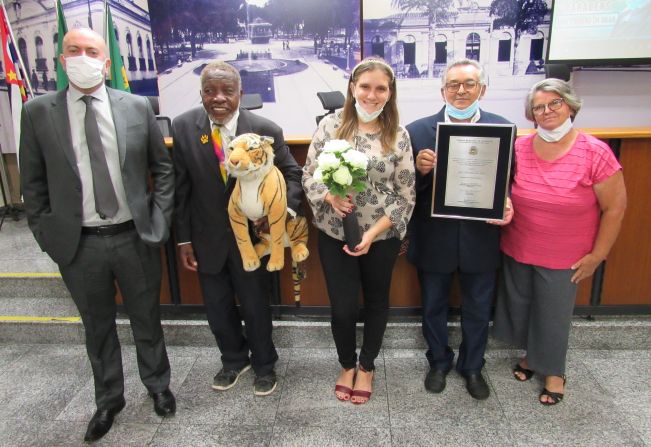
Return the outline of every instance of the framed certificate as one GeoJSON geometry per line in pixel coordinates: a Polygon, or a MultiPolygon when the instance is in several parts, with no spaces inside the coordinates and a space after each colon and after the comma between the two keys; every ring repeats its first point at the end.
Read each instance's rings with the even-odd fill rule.
{"type": "Polygon", "coordinates": [[[515,135],[515,125],[505,124],[438,123],[436,143],[437,161],[433,178],[432,217],[481,220],[503,219],[511,166],[512,151],[515,135]]]}

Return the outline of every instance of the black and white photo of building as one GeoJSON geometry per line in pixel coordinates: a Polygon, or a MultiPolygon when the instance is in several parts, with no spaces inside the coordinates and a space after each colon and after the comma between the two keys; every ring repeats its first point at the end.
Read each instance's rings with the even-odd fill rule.
{"type": "MultiPolygon", "coordinates": [[[[16,45],[28,72],[36,94],[56,90],[56,67],[58,62],[57,47],[58,34],[55,0],[9,0],[4,3],[16,41],[16,45]]],[[[132,92],[138,94],[154,96],[158,95],[156,62],[154,56],[153,41],[147,0],[109,0],[119,47],[132,92]]],[[[62,6],[68,29],[83,27],[89,27],[105,36],[104,21],[104,0],[62,0],[62,6]]]]}
{"type": "Polygon", "coordinates": [[[393,67],[399,80],[401,121],[407,123],[414,119],[433,113],[442,106],[439,79],[447,64],[455,59],[466,58],[477,60],[484,66],[490,84],[481,106],[504,115],[521,125],[525,124],[521,106],[526,90],[544,76],[544,59],[548,42],[550,0],[364,0],[363,5],[363,54],[381,56],[393,67]]]}
{"type": "Polygon", "coordinates": [[[259,94],[264,105],[257,113],[274,121],[283,128],[286,137],[310,137],[316,126],[315,118],[325,112],[315,93],[325,91],[345,91],[350,71],[361,58],[359,0],[335,0],[327,2],[320,0],[191,0],[180,2],[169,0],[149,0],[159,76],[161,114],[174,118],[188,109],[201,105],[199,73],[208,62],[222,59],[237,68],[242,76],[242,86],[245,94],[259,94]]]}

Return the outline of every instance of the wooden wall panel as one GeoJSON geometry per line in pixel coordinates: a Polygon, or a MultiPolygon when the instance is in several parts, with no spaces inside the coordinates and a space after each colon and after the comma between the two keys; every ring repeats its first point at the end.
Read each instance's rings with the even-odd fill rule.
{"type": "MultiPolygon", "coordinates": [[[[651,138],[622,139],[621,156],[628,193],[629,204],[620,236],[608,259],[602,296],[602,305],[651,304],[651,219],[651,138]]],[[[310,224],[310,257],[303,266],[307,272],[307,278],[301,283],[301,305],[306,306],[329,306],[327,293],[317,250],[317,230],[310,224]]],[[[390,303],[391,307],[420,307],[420,292],[416,272],[405,256],[399,256],[394,269],[390,303]]],[[[203,304],[196,274],[184,270],[179,266],[182,300],[183,304],[203,304]]],[[[286,250],[286,267],[281,273],[281,304],[290,305],[294,303],[290,256],[286,250]]],[[[577,294],[577,306],[590,305],[591,280],[581,282],[577,294]]],[[[304,165],[308,144],[302,141],[291,145],[291,151],[299,164],[304,165]]],[[[450,303],[454,308],[460,304],[458,283],[455,278],[452,290],[450,303]]],[[[613,135],[602,135],[606,138],[613,135]]]]}
{"type": "Polygon", "coordinates": [[[628,205],[620,234],[607,260],[601,303],[607,305],[645,304],[651,306],[651,139],[639,139],[623,140],[620,152],[620,161],[623,167],[628,199],[628,205]]]}
{"type": "Polygon", "coordinates": [[[591,284],[592,278],[588,278],[590,279],[584,280],[580,283],[577,291],[576,304],[578,306],[586,306],[590,304],[590,296],[592,288],[591,284]]]}
{"type": "Polygon", "coordinates": [[[182,266],[178,254],[178,249],[177,252],[177,262],[180,286],[181,304],[196,304],[203,305],[203,299],[198,279],[197,273],[186,269],[182,266]]]}

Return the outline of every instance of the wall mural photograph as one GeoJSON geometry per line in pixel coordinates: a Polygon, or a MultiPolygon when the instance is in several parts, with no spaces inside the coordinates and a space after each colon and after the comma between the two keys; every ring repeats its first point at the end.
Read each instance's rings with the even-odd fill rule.
{"type": "MultiPolygon", "coordinates": [[[[506,117],[523,129],[533,125],[524,118],[523,101],[529,87],[543,78],[550,36],[551,0],[128,0],[108,0],[114,21],[114,30],[132,93],[160,97],[160,114],[173,118],[187,110],[200,105],[200,71],[211,60],[225,60],[241,70],[244,93],[259,93],[264,106],[256,112],[279,123],[288,138],[310,138],[316,126],[315,118],[325,112],[315,93],[334,91],[345,92],[350,71],[362,57],[381,56],[393,67],[399,82],[399,107],[403,124],[437,112],[443,105],[440,89],[440,76],[449,61],[465,57],[477,60],[486,68],[488,88],[480,106],[506,117]]],[[[5,3],[16,40],[16,46],[25,63],[25,71],[37,95],[56,89],[56,44],[58,31],[54,1],[14,0],[5,3]]],[[[630,11],[646,10],[650,0],[619,0],[582,2],[575,8],[560,0],[556,9],[571,15],[568,24],[593,25],[589,32],[599,32],[594,24],[614,26],[616,22],[637,18],[630,11]]],[[[104,0],[62,0],[68,29],[88,25],[104,36],[104,0]]],[[[574,83],[588,104],[611,85],[607,73],[588,73],[579,67],[573,74],[574,83]]],[[[601,112],[598,101],[579,117],[579,125],[608,125],[613,123],[601,112]]],[[[633,89],[634,81],[622,83],[617,91],[621,104],[608,104],[626,109],[627,104],[637,104],[640,92],[633,89]]],[[[618,75],[635,80],[645,75],[632,72],[618,75]]],[[[577,36],[590,35],[577,25],[571,28],[577,36]]],[[[0,70],[0,89],[4,83],[4,70],[0,70]]],[[[565,23],[556,19],[555,26],[565,23]]]]}
{"type": "Polygon", "coordinates": [[[149,5],[159,78],[161,113],[173,118],[188,109],[200,104],[198,75],[206,62],[216,59],[226,60],[241,71],[245,93],[259,93],[265,105],[257,112],[277,122],[289,137],[310,137],[315,127],[315,116],[324,113],[316,92],[338,90],[345,94],[346,83],[351,69],[362,56],[378,55],[386,59],[394,69],[399,80],[399,105],[403,124],[434,112],[442,106],[439,77],[448,62],[461,56],[476,59],[486,67],[490,85],[483,106],[508,117],[520,126],[529,127],[522,114],[522,99],[530,86],[544,77],[544,59],[548,40],[550,0],[339,0],[332,2],[316,0],[195,0],[180,2],[169,0],[150,0],[149,5]],[[360,39],[360,10],[363,30],[360,39]]]}
{"type": "Polygon", "coordinates": [[[407,123],[424,116],[436,113],[443,105],[440,89],[440,77],[448,62],[464,57],[478,61],[485,67],[489,85],[481,107],[504,116],[521,127],[531,127],[531,123],[524,119],[523,101],[529,87],[544,77],[544,59],[547,49],[551,0],[363,0],[363,56],[378,55],[386,59],[394,69],[398,78],[399,104],[402,123],[407,123]]]}
{"type": "Polygon", "coordinates": [[[265,105],[255,112],[271,119],[283,128],[287,137],[310,136],[316,126],[315,117],[325,113],[316,93],[322,91],[344,91],[350,71],[360,58],[359,0],[338,0],[325,2],[320,0],[190,0],[181,2],[174,0],[149,0],[159,78],[161,114],[172,118],[193,107],[200,105],[200,71],[211,60],[224,60],[240,70],[244,92],[260,94],[265,105]]]}
{"type": "MultiPolygon", "coordinates": [[[[55,1],[15,0],[5,3],[8,16],[16,41],[17,48],[23,61],[35,94],[40,94],[56,90],[56,69],[58,62],[57,48],[58,30],[55,1]]],[[[112,0],[108,2],[111,9],[116,37],[132,93],[151,96],[158,96],[157,77],[150,19],[147,0],[133,0],[128,2],[112,0]]],[[[68,29],[88,27],[105,36],[104,17],[104,0],[67,1],[62,1],[63,13],[68,29]]]]}

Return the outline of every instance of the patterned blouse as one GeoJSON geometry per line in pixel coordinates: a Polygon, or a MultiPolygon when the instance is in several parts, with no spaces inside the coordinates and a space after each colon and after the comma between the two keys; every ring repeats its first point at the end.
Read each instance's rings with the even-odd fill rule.
{"type": "MultiPolygon", "coordinates": [[[[390,219],[392,225],[389,229],[378,235],[377,240],[392,238],[404,239],[409,220],[413,211],[416,196],[414,163],[410,140],[407,131],[400,125],[396,138],[397,144],[392,153],[384,155],[381,145],[380,134],[361,133],[353,138],[352,144],[355,149],[366,154],[369,158],[367,183],[368,189],[361,193],[353,193],[353,201],[359,224],[364,232],[370,229],[375,222],[385,215],[390,219]]],[[[302,184],[313,213],[315,226],[337,240],[344,240],[342,220],[325,200],[328,189],[325,185],[314,180],[313,174],[317,166],[317,159],[327,141],[336,139],[336,129],[341,125],[341,111],[325,117],[320,123],[312,139],[303,171],[302,184]]]]}

